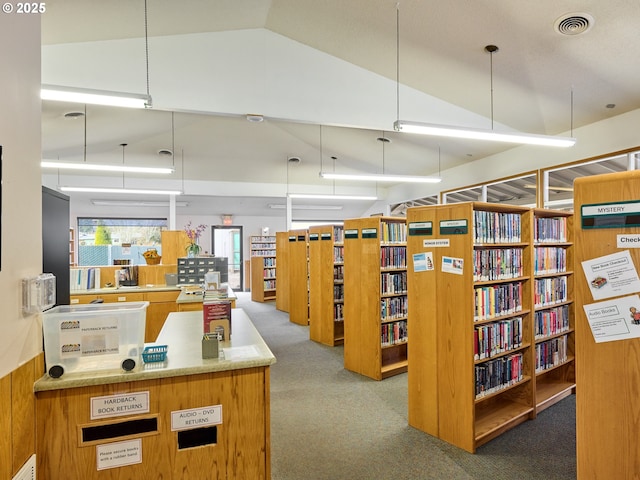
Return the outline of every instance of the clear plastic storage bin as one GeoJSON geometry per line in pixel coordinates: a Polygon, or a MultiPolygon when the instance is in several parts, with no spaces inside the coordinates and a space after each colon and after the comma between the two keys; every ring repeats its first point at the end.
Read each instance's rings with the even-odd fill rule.
{"type": "Polygon", "coordinates": [[[144,339],[147,308],[150,302],[130,302],[58,306],[43,313],[44,350],[47,372],[52,377],[57,378],[67,373],[121,368],[125,371],[131,371],[142,364],[141,354],[144,348],[144,339]]]}

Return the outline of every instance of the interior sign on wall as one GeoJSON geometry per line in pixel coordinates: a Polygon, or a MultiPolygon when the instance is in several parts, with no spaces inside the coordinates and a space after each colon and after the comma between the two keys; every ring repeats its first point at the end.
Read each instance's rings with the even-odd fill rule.
{"type": "Polygon", "coordinates": [[[448,235],[467,234],[468,232],[468,223],[466,219],[462,219],[460,220],[446,220],[440,221],[440,235],[450,234],[448,235]]]}
{"type": "Polygon", "coordinates": [[[222,405],[215,405],[206,407],[191,409],[176,411],[171,411],[171,431],[178,431],[209,426],[217,425],[222,423],[222,405]]]}
{"type": "Polygon", "coordinates": [[[625,235],[620,233],[617,237],[617,248],[640,248],[640,234],[631,234],[625,235]]]}
{"type": "Polygon", "coordinates": [[[362,238],[377,238],[377,229],[375,228],[371,228],[367,229],[362,229],[362,238]]]}
{"type": "Polygon", "coordinates": [[[149,391],[144,392],[139,392],[97,397],[90,398],[91,410],[91,420],[115,417],[134,414],[147,413],[150,411],[149,406],[149,391]]]}
{"type": "Polygon", "coordinates": [[[315,241],[319,240],[319,234],[317,233],[310,233],[309,236],[309,241],[315,241]]]}
{"type": "Polygon", "coordinates": [[[344,231],[344,235],[345,239],[357,239],[358,237],[358,230],[356,229],[348,229],[344,231]]]}
{"type": "Polygon", "coordinates": [[[332,238],[332,234],[330,233],[321,233],[321,240],[331,240],[332,238]]]}
{"type": "Polygon", "coordinates": [[[640,201],[632,201],[628,202],[623,202],[581,205],[581,224],[583,229],[611,228],[640,227],[640,201]]]}
{"type": "Polygon", "coordinates": [[[423,240],[423,247],[449,247],[450,245],[450,239],[446,238],[447,239],[433,239],[423,240]]]}

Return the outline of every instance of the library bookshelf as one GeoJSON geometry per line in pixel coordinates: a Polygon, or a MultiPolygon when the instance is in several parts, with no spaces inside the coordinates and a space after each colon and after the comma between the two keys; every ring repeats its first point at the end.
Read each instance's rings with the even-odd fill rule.
{"type": "Polygon", "coordinates": [[[328,346],[335,346],[344,343],[344,238],[342,225],[326,225],[309,227],[309,321],[310,339],[328,346]]]}
{"type": "MultiPolygon", "coordinates": [[[[638,389],[640,384],[640,338],[637,331],[640,327],[632,323],[629,308],[618,307],[618,302],[638,294],[611,293],[608,299],[594,299],[590,285],[595,277],[586,275],[583,268],[576,268],[575,282],[576,316],[575,340],[576,346],[576,423],[577,479],[636,479],[640,470],[640,442],[638,389]],[[584,307],[605,301],[615,307],[607,309],[608,320],[633,336],[619,335],[620,330],[605,329],[599,332],[601,342],[596,341],[584,307]]],[[[574,182],[574,224],[575,266],[582,266],[582,262],[595,260],[606,255],[628,255],[633,263],[629,267],[636,271],[640,266],[640,250],[635,243],[640,236],[640,220],[637,213],[640,209],[640,170],[577,178],[574,182]]],[[[610,284],[613,279],[608,275],[610,284]]]]}
{"type": "Polygon", "coordinates": [[[275,256],[271,257],[253,256],[251,258],[251,297],[252,301],[261,302],[274,301],[276,298],[276,260],[275,256]]]}
{"type": "Polygon", "coordinates": [[[278,267],[276,270],[276,284],[278,287],[276,290],[276,309],[285,312],[289,312],[289,236],[288,232],[276,232],[276,263],[278,267]]]}
{"type": "Polygon", "coordinates": [[[289,230],[288,240],[289,254],[288,260],[289,264],[289,316],[290,322],[305,326],[309,325],[309,286],[308,263],[308,231],[305,229],[289,230]]]}
{"type": "Polygon", "coordinates": [[[533,337],[535,345],[534,353],[536,414],[569,395],[575,392],[575,323],[574,278],[573,214],[569,212],[540,209],[531,209],[533,232],[532,245],[533,253],[533,337]]]}
{"type": "Polygon", "coordinates": [[[344,368],[376,380],[380,380],[407,371],[408,364],[407,349],[407,281],[406,258],[406,224],[404,218],[386,217],[372,217],[344,220],[344,345],[344,368]]]}
{"type": "Polygon", "coordinates": [[[263,302],[276,300],[276,287],[277,283],[276,264],[276,236],[250,236],[250,244],[251,264],[250,268],[251,278],[251,297],[253,301],[263,302]]]}
{"type": "Polygon", "coordinates": [[[407,209],[410,337],[409,352],[411,360],[408,377],[409,395],[409,424],[419,429],[470,452],[509,429],[536,416],[534,396],[535,378],[532,321],[532,277],[531,214],[528,208],[471,202],[458,204],[411,208],[407,209]],[[481,268],[490,265],[496,268],[481,268]]]}
{"type": "Polygon", "coordinates": [[[272,235],[266,236],[262,235],[260,236],[250,236],[250,250],[251,256],[272,257],[276,257],[276,237],[272,235]]]}

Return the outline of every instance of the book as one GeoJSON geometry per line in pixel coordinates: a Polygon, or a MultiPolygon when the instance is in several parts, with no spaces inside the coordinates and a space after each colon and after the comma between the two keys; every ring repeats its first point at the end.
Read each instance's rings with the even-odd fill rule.
{"type": "Polygon", "coordinates": [[[232,332],[231,319],[232,321],[231,310],[231,302],[227,300],[212,300],[212,301],[203,301],[203,333],[214,333],[216,325],[217,326],[221,324],[217,320],[226,320],[228,324],[228,332],[224,332],[229,334],[225,336],[225,340],[229,339],[232,332]]]}

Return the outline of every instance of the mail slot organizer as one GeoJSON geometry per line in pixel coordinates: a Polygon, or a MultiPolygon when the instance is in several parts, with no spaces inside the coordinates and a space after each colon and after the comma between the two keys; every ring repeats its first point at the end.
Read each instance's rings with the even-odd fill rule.
{"type": "Polygon", "coordinates": [[[45,360],[48,374],[55,379],[65,374],[119,368],[125,371],[131,371],[142,364],[141,355],[144,348],[144,340],[146,313],[149,302],[137,302],[111,303],[78,305],[61,305],[43,313],[43,325],[45,360]]]}

